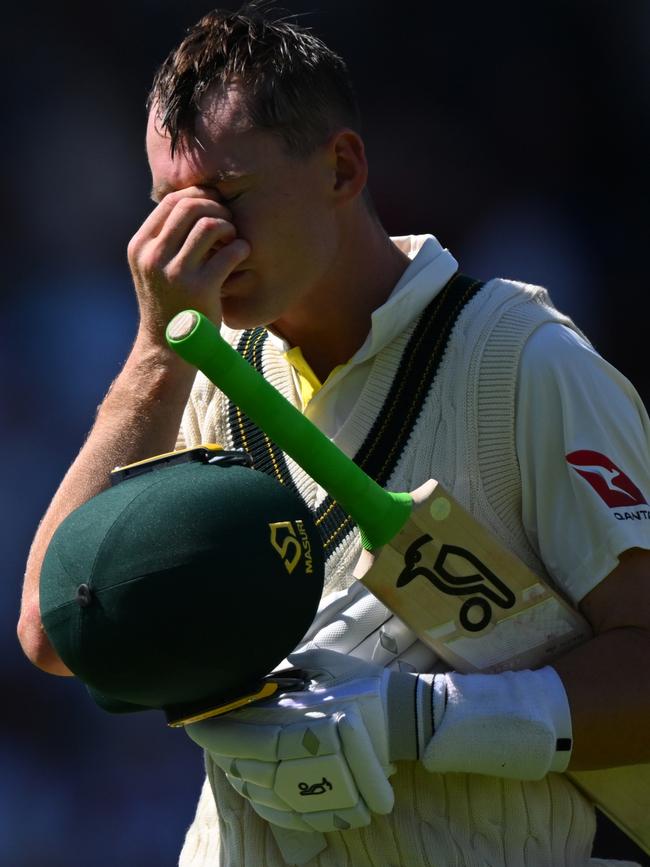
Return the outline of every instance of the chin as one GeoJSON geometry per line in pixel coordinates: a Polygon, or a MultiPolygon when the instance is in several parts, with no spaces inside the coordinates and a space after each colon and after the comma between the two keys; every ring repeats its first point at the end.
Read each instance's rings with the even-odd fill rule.
{"type": "Polygon", "coordinates": [[[246,330],[261,326],[266,326],[269,320],[263,316],[261,311],[256,311],[252,305],[247,305],[243,299],[224,298],[222,301],[222,320],[226,326],[234,330],[246,330]]]}

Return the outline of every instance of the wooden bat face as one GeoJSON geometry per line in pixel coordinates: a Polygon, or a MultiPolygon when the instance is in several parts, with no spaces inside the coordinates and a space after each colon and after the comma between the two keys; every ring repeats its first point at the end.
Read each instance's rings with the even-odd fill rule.
{"type": "Polygon", "coordinates": [[[589,625],[561,596],[500,543],[435,480],[430,480],[411,494],[414,506],[411,517],[393,539],[377,552],[364,551],[353,574],[418,635],[421,640],[460,672],[495,671],[543,664],[590,635],[589,625]]]}

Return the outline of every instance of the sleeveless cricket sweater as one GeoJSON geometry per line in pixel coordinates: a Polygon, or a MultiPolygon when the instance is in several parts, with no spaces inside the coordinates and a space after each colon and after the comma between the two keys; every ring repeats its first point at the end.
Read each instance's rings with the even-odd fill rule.
{"type": "MultiPolygon", "coordinates": [[[[515,446],[515,400],[519,356],[528,337],[544,322],[559,322],[577,331],[572,322],[553,307],[544,289],[511,281],[491,280],[465,305],[453,328],[436,375],[385,487],[394,490],[412,490],[431,477],[439,479],[450,492],[528,565],[547,578],[546,570],[526,537],[520,514],[521,485],[515,446]]],[[[595,810],[564,775],[552,774],[538,782],[507,780],[467,774],[430,774],[417,762],[401,762],[391,782],[395,791],[395,809],[387,816],[375,816],[367,828],[325,834],[328,848],[308,862],[309,867],[490,867],[513,864],[529,867],[577,867],[609,863],[589,858],[595,832],[595,810]]],[[[235,791],[206,754],[207,775],[194,822],[187,833],[179,867],[285,867],[270,828],[235,791]]],[[[343,440],[347,454],[357,455],[378,418],[417,324],[416,320],[377,355],[354,409],[333,441],[343,440]]],[[[228,414],[228,400],[199,373],[182,422],[182,440],[187,446],[209,441],[241,445],[238,415],[228,414]]],[[[327,560],[325,594],[346,589],[354,580],[351,574],[361,549],[357,529],[351,524],[338,539],[327,560]]],[[[267,379],[292,402],[299,403],[290,369],[281,352],[258,333],[262,353],[257,361],[267,379]]],[[[309,507],[316,511],[328,495],[285,455],[286,472],[309,507]]],[[[429,659],[427,670],[442,670],[428,649],[418,657],[429,659]]],[[[242,342],[242,333],[225,330],[225,335],[235,347],[242,342]]],[[[411,659],[424,647],[413,636],[411,659]]],[[[337,612],[336,604],[325,608],[326,615],[337,612]]]]}

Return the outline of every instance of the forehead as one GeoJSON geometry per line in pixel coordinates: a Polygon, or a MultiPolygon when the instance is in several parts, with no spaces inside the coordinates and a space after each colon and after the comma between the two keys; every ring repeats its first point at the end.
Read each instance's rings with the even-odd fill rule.
{"type": "Polygon", "coordinates": [[[205,94],[200,103],[197,121],[197,135],[216,135],[227,132],[236,133],[242,133],[252,129],[242,90],[237,84],[232,83],[228,87],[210,90],[205,94]]]}
{"type": "Polygon", "coordinates": [[[195,139],[189,149],[178,148],[171,157],[169,135],[161,129],[160,122],[155,104],[150,112],[147,125],[146,146],[155,188],[178,189],[196,184],[201,185],[208,179],[252,173],[277,145],[277,139],[270,134],[253,128],[247,115],[243,101],[235,86],[223,92],[207,94],[202,100],[195,126],[195,139]]]}

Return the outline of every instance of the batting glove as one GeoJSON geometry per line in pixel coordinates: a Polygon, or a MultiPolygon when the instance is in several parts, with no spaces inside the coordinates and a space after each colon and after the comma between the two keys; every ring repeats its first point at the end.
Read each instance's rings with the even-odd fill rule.
{"type": "Polygon", "coordinates": [[[494,674],[418,674],[395,671],[329,650],[318,649],[292,654],[288,660],[305,673],[309,684],[302,690],[283,693],[255,705],[185,727],[191,738],[208,752],[232,785],[265,820],[289,830],[327,832],[369,825],[372,813],[388,814],[395,799],[388,778],[395,772],[394,761],[421,759],[427,770],[440,773],[461,772],[519,779],[540,779],[551,771],[564,772],[571,754],[571,723],[567,697],[557,673],[551,668],[494,674]]]}
{"type": "Polygon", "coordinates": [[[369,825],[372,813],[389,814],[395,799],[388,778],[395,770],[391,760],[403,757],[399,734],[391,732],[391,719],[397,718],[405,689],[413,694],[414,677],[328,650],[313,650],[291,655],[289,661],[307,673],[308,685],[301,691],[287,692],[241,710],[186,726],[189,736],[207,751],[235,789],[248,800],[259,815],[275,825],[294,830],[327,832],[369,825]]]}

